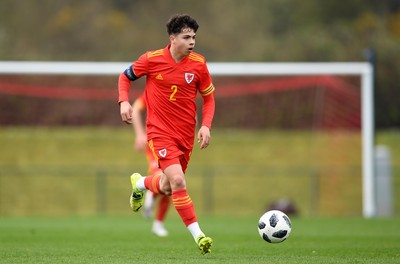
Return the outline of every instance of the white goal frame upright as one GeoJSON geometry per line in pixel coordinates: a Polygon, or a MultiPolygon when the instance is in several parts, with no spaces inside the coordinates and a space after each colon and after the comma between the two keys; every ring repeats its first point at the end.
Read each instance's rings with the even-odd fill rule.
{"type": "MultiPolygon", "coordinates": [[[[210,73],[215,76],[255,76],[300,75],[328,75],[332,74],[339,75],[359,76],[361,80],[362,128],[362,185],[363,195],[362,199],[363,211],[363,217],[370,218],[376,216],[376,205],[374,177],[375,172],[374,153],[374,129],[373,78],[373,68],[371,64],[366,62],[320,63],[261,63],[229,62],[223,63],[216,62],[212,63],[208,63],[210,73]]],[[[128,62],[62,62],[8,61],[0,61],[0,75],[8,74],[49,75],[118,75],[132,63],[128,62]]]]}

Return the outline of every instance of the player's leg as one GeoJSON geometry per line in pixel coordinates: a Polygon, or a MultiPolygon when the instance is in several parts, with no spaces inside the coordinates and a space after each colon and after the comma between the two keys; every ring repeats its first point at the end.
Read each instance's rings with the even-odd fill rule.
{"type": "MultiPolygon", "coordinates": [[[[158,167],[158,163],[156,158],[152,150],[149,146],[147,146],[145,151],[148,164],[148,175],[153,175],[162,174],[162,170],[158,167]]],[[[149,190],[149,191],[146,192],[144,201],[143,210],[143,214],[146,219],[150,219],[153,218],[153,211],[155,199],[157,195],[153,192],[149,190]]]]}
{"type": "Polygon", "coordinates": [[[159,195],[159,203],[156,215],[156,219],[162,222],[164,222],[167,213],[171,202],[171,197],[166,195],[159,195]]]}
{"type": "Polygon", "coordinates": [[[152,219],[153,215],[153,211],[155,196],[156,196],[153,192],[149,191],[148,190],[145,194],[143,209],[143,215],[145,219],[152,219]]]}
{"type": "Polygon", "coordinates": [[[186,183],[184,173],[180,164],[172,164],[165,168],[164,173],[168,178],[172,191],[172,200],[173,204],[181,218],[184,223],[189,231],[192,235],[199,248],[201,253],[204,254],[211,252],[212,240],[211,238],[205,236],[198,223],[193,203],[186,189],[186,183]]]}
{"type": "MultiPolygon", "coordinates": [[[[148,176],[148,177],[135,176],[132,182],[133,192],[133,197],[136,192],[142,192],[147,189],[156,193],[171,194],[173,204],[185,225],[193,237],[199,248],[201,253],[204,254],[211,252],[212,240],[203,233],[197,221],[193,203],[187,192],[184,171],[185,173],[190,157],[191,149],[183,151],[176,146],[174,142],[168,139],[162,138],[157,140],[150,140],[149,145],[160,166],[164,173],[161,175],[148,176]],[[166,151],[165,146],[170,146],[166,151]]],[[[132,209],[139,207],[137,210],[139,210],[141,206],[136,206],[132,209]]]]}
{"type": "Polygon", "coordinates": [[[167,177],[163,174],[160,174],[142,177],[139,173],[135,173],[131,175],[132,193],[130,199],[130,204],[133,211],[136,212],[140,210],[143,206],[144,200],[144,194],[146,190],[150,190],[154,193],[159,194],[157,193],[166,194],[160,190],[160,179],[163,177],[167,177]]]}
{"type": "Polygon", "coordinates": [[[167,236],[168,235],[168,231],[166,229],[164,225],[164,221],[170,204],[170,196],[164,195],[159,195],[158,199],[159,199],[158,207],[157,208],[156,217],[153,223],[152,228],[152,232],[158,236],[163,237],[167,236]]]}
{"type": "MultiPolygon", "coordinates": [[[[131,208],[135,212],[139,211],[143,205],[144,201],[144,191],[149,190],[155,194],[160,193],[164,193],[160,189],[160,180],[162,176],[162,171],[158,167],[158,157],[154,150],[154,145],[151,139],[147,148],[146,149],[146,157],[148,161],[149,167],[149,176],[143,177],[138,173],[134,173],[131,177],[131,182],[133,191],[130,199],[131,208]]],[[[167,192],[163,194],[168,194],[167,192]]]]}
{"type": "Polygon", "coordinates": [[[156,179],[155,176],[142,177],[139,173],[134,173],[131,177],[131,181],[133,190],[130,201],[133,211],[136,212],[143,206],[143,195],[145,190],[149,189],[154,192],[160,193],[164,192],[167,193],[172,190],[172,202],[178,213],[189,231],[192,235],[202,254],[205,254],[211,252],[211,247],[213,242],[211,238],[205,236],[199,226],[192,201],[186,190],[186,184],[183,171],[180,164],[172,164],[165,169],[165,173],[169,174],[169,177],[164,174],[158,175],[156,179]]]}

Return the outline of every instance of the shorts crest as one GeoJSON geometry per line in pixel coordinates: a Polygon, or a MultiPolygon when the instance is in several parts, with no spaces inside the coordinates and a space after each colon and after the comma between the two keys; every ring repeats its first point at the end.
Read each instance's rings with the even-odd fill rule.
{"type": "Polygon", "coordinates": [[[165,158],[167,154],[167,150],[165,148],[158,151],[158,152],[161,157],[165,158]]]}

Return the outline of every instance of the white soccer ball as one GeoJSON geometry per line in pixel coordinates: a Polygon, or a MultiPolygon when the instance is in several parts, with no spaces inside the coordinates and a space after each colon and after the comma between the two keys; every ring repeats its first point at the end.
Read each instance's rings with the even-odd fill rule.
{"type": "Polygon", "coordinates": [[[258,230],[260,235],[266,242],[273,243],[278,243],[282,242],[288,238],[291,232],[291,222],[288,216],[284,213],[278,210],[270,210],[261,216],[258,223],[258,230]]]}

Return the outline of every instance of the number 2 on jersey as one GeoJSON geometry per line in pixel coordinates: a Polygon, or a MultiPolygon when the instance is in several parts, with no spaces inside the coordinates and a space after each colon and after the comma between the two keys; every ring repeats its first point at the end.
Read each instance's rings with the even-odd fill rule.
{"type": "Polygon", "coordinates": [[[178,90],[178,86],[174,85],[172,85],[171,88],[172,92],[170,96],[170,101],[176,101],[176,98],[174,97],[178,90]]]}

